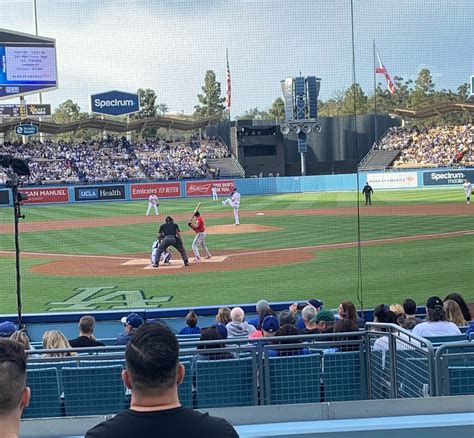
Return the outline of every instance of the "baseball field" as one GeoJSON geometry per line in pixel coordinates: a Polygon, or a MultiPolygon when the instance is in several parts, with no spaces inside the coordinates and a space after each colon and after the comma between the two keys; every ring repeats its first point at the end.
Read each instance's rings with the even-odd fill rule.
{"type": "MultiPolygon", "coordinates": [[[[159,216],[144,216],[148,205],[146,201],[96,203],[21,207],[26,218],[20,222],[21,270],[23,312],[56,312],[137,308],[184,307],[255,302],[262,298],[272,301],[322,299],[327,307],[336,307],[341,300],[348,299],[358,303],[362,297],[365,309],[382,302],[390,304],[411,296],[421,305],[430,294],[443,296],[454,291],[463,294],[468,301],[474,301],[473,273],[474,269],[474,205],[466,205],[462,190],[449,189],[422,189],[397,191],[377,191],[373,197],[373,205],[366,207],[355,192],[287,194],[259,196],[243,196],[240,209],[241,226],[233,226],[233,210],[210,198],[161,200],[159,216]],[[184,241],[191,263],[185,268],[178,254],[173,248],[171,266],[151,267],[149,259],[151,246],[166,215],[171,215],[184,233],[184,241]],[[195,264],[191,247],[194,234],[187,226],[197,201],[202,203],[200,210],[206,222],[208,246],[214,256],[195,264]]],[[[1,208],[0,213],[0,314],[16,313],[16,286],[13,213],[11,208],[1,208]]]]}

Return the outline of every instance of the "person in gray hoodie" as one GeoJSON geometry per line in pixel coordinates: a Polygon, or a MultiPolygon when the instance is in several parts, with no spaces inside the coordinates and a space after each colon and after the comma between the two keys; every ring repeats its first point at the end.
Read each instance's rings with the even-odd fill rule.
{"type": "Polygon", "coordinates": [[[256,330],[254,326],[250,324],[245,321],[245,314],[242,308],[236,307],[232,309],[230,316],[231,316],[231,321],[226,326],[228,334],[228,338],[237,337],[247,337],[252,334],[256,330]]]}

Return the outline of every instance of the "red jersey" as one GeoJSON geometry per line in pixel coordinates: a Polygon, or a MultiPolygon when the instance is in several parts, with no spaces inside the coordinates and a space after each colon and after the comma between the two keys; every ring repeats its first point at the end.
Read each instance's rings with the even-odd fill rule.
{"type": "Polygon", "coordinates": [[[205,230],[205,225],[202,216],[199,216],[194,219],[196,219],[195,224],[193,227],[194,231],[197,233],[204,232],[205,230]]]}

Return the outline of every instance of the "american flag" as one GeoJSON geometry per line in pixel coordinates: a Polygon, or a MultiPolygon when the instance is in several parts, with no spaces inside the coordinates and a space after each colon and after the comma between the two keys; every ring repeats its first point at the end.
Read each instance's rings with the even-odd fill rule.
{"type": "Polygon", "coordinates": [[[375,48],[376,53],[379,65],[380,66],[375,68],[375,73],[379,73],[384,75],[387,82],[387,86],[391,94],[395,94],[395,86],[387,70],[381,60],[377,48],[375,48]]]}
{"type": "Polygon", "coordinates": [[[227,48],[226,51],[227,64],[226,81],[227,86],[226,99],[226,107],[227,111],[230,111],[231,105],[231,76],[229,64],[228,53],[227,48]]]}

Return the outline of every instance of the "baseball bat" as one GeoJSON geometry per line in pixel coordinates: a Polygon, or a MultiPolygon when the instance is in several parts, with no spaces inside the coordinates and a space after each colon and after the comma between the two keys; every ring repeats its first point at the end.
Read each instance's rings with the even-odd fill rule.
{"type": "Polygon", "coordinates": [[[199,208],[201,205],[201,203],[198,203],[193,212],[193,214],[190,220],[190,222],[192,221],[195,216],[195,214],[199,209],[199,208]]]}

